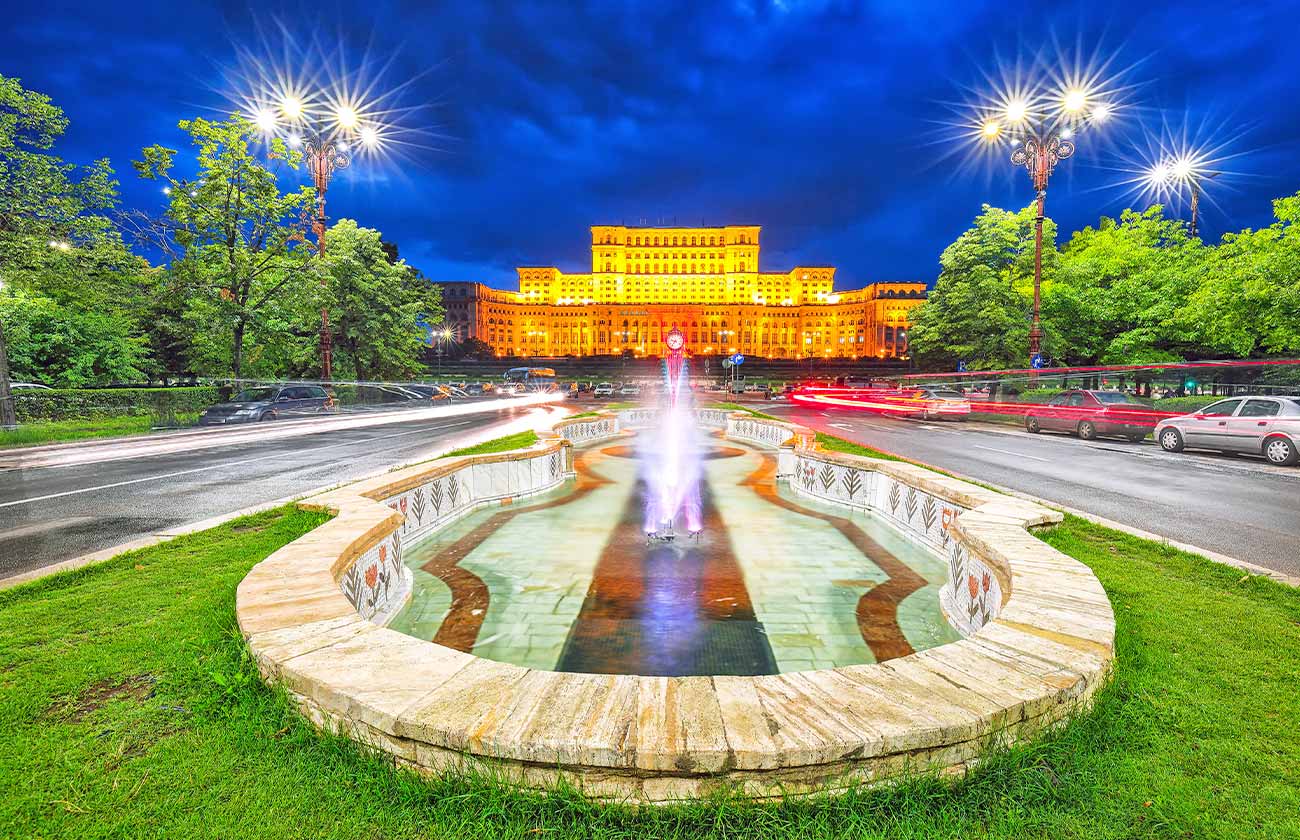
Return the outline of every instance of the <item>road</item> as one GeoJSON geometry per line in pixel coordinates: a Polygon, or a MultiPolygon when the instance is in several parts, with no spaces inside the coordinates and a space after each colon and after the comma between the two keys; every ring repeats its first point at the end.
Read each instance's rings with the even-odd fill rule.
{"type": "Polygon", "coordinates": [[[420,460],[456,446],[554,422],[569,409],[519,405],[473,414],[388,422],[378,426],[306,429],[296,436],[254,440],[240,436],[220,445],[181,451],[164,451],[85,463],[0,470],[0,579],[105,549],[143,536],[369,474],[395,464],[420,460]]]}
{"type": "Polygon", "coordinates": [[[1029,494],[1181,542],[1293,575],[1300,575],[1300,469],[1269,466],[1261,460],[1204,453],[1166,454],[1150,440],[1136,445],[1123,440],[1081,441],[1070,436],[1050,434],[1031,435],[1016,427],[982,423],[930,422],[886,417],[850,409],[822,409],[765,402],[753,408],[843,438],[972,478],[1029,494]]]}

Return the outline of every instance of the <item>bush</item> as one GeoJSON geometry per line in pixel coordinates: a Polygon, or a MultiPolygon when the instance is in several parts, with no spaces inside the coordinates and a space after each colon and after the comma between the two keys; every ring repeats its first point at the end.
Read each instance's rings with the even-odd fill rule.
{"type": "Polygon", "coordinates": [[[1171,397],[1154,401],[1154,408],[1160,411],[1179,413],[1190,413],[1225,398],[1221,396],[1186,396],[1184,397],[1171,397]]]}
{"type": "Polygon", "coordinates": [[[191,414],[220,401],[216,387],[155,388],[23,390],[13,393],[18,422],[23,423],[43,421],[88,420],[128,416],[153,416],[165,419],[180,414],[191,414]]]}

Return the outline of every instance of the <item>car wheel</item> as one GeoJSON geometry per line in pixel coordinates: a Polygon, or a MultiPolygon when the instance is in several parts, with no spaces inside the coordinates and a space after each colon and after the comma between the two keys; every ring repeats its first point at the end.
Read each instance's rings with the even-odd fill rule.
{"type": "Polygon", "coordinates": [[[1166,451],[1175,453],[1183,451],[1184,447],[1184,442],[1183,437],[1177,429],[1172,427],[1162,430],[1159,436],[1158,441],[1162,449],[1166,451]]]}
{"type": "Polygon", "coordinates": [[[258,422],[272,421],[277,419],[276,413],[272,412],[266,412],[258,417],[258,422]]]}
{"type": "Polygon", "coordinates": [[[1025,423],[1027,432],[1035,434],[1039,433],[1041,430],[1040,424],[1037,418],[1033,417],[1027,417],[1025,423]]]}
{"type": "Polygon", "coordinates": [[[1097,431],[1095,425],[1090,421],[1085,420],[1079,423],[1077,429],[1077,435],[1082,440],[1090,441],[1097,438],[1097,431]]]}
{"type": "Polygon", "coordinates": [[[1300,461],[1300,452],[1292,441],[1281,436],[1267,439],[1264,444],[1264,455],[1270,463],[1282,466],[1292,466],[1300,461]]]}

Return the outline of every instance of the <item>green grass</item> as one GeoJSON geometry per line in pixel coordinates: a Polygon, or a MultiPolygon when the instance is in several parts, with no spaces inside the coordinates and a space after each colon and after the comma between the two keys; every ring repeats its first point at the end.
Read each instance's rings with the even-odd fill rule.
{"type": "Polygon", "coordinates": [[[157,838],[603,838],[1096,838],[1300,838],[1300,592],[1072,518],[1041,536],[1094,568],[1113,600],[1119,625],[1116,675],[1092,711],[1049,739],[993,756],[962,783],[920,778],[889,789],[855,791],[841,797],[759,805],[725,800],[645,810],[597,806],[566,790],[547,797],[510,791],[486,779],[455,776],[424,781],[341,739],[314,733],[280,693],[262,685],[234,625],[234,586],[254,563],[324,520],[322,515],[281,508],[0,594],[0,837],[157,838]]]}
{"type": "Polygon", "coordinates": [[[0,430],[0,448],[27,446],[84,439],[148,433],[154,418],[146,415],[115,417],[87,420],[47,421],[24,424],[13,430],[0,430]]]}
{"type": "Polygon", "coordinates": [[[497,453],[531,446],[538,441],[537,435],[532,429],[487,441],[468,447],[451,451],[442,457],[448,457],[497,453]]]}
{"type": "Polygon", "coordinates": [[[742,411],[747,412],[752,415],[763,419],[776,420],[780,421],[781,419],[769,414],[757,411],[744,405],[732,402],[721,402],[711,407],[733,411],[742,411]]]}
{"type": "Polygon", "coordinates": [[[898,462],[913,463],[906,459],[834,436],[820,432],[816,432],[816,441],[822,448],[831,451],[898,462]]]}
{"type": "Polygon", "coordinates": [[[600,412],[598,411],[588,411],[586,412],[578,413],[563,419],[569,420],[586,418],[598,416],[600,412]]]}

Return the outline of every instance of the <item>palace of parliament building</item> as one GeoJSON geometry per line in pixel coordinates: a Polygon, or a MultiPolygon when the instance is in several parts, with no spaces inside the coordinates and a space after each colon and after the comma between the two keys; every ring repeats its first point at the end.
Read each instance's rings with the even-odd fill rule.
{"type": "Polygon", "coordinates": [[[925,300],[924,282],[877,283],[852,291],[834,291],[834,266],[799,266],[781,274],[760,270],[760,226],[686,227],[592,226],[590,273],[567,274],[554,267],[518,267],[519,291],[504,291],[474,282],[441,282],[446,322],[460,340],[479,338],[501,356],[615,355],[630,351],[636,355],[661,355],[664,335],[676,325],[686,336],[688,350],[696,354],[743,354],[773,358],[893,358],[905,353],[910,311],[925,300]]]}

